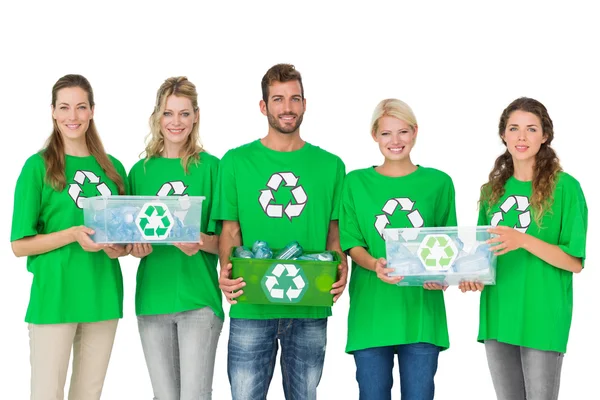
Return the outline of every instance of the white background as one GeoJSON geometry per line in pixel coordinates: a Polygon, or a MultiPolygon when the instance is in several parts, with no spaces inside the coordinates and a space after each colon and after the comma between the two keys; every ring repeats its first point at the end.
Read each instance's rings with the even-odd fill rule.
{"type": "MultiPolygon", "coordinates": [[[[305,139],[343,157],[348,171],[380,163],[382,158],[369,135],[370,116],[377,102],[386,97],[397,97],[412,105],[420,125],[419,140],[413,152],[414,162],[449,172],[456,186],[459,225],[473,225],[476,221],[478,192],[502,147],[497,136],[497,123],[502,109],[518,96],[530,96],[545,103],[555,124],[555,147],[565,169],[580,181],[589,205],[588,257],[585,271],[574,278],[574,310],[568,352],[564,360],[560,399],[597,399],[598,323],[598,205],[596,136],[598,132],[598,41],[600,31],[597,19],[589,7],[572,0],[568,6],[555,6],[553,2],[438,2],[361,2],[359,6],[344,2],[192,2],[68,2],[52,1],[36,3],[11,2],[2,6],[0,33],[2,60],[0,110],[4,143],[0,169],[4,191],[2,210],[0,300],[2,319],[0,347],[0,385],[3,399],[28,399],[29,375],[28,333],[24,319],[32,276],[26,272],[25,259],[14,258],[9,243],[13,188],[25,158],[39,150],[51,130],[50,93],[55,80],[68,73],[83,73],[92,83],[96,97],[96,122],[107,150],[130,168],[139,158],[158,86],[169,76],[186,75],[197,85],[200,96],[202,140],[208,150],[220,158],[228,149],[266,135],[267,119],[259,113],[260,81],[267,68],[278,62],[293,62],[303,75],[308,106],[301,132],[305,139]]],[[[453,286],[446,293],[451,348],[441,354],[436,379],[436,399],[494,399],[483,346],[477,343],[478,294],[462,294],[453,286]]],[[[120,323],[102,398],[106,399],[151,399],[152,393],[139,340],[134,312],[135,260],[127,257],[122,263],[125,286],[125,317],[120,323]]],[[[318,398],[358,399],[353,358],[344,353],[348,299],[347,292],[335,307],[329,322],[327,355],[318,398]]],[[[214,385],[214,399],[230,399],[226,369],[227,319],[218,347],[214,385]]],[[[269,399],[283,399],[278,367],[269,391],[269,399]]],[[[397,368],[393,398],[399,399],[397,368]]]]}

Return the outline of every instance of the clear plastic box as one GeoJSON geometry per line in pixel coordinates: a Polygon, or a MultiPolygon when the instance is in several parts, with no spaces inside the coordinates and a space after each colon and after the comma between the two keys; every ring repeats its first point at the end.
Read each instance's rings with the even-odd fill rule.
{"type": "Polygon", "coordinates": [[[84,214],[84,224],[96,232],[90,237],[97,243],[172,243],[199,242],[201,221],[203,196],[108,196],[100,197],[85,198],[82,202],[84,214]]]}
{"type": "Polygon", "coordinates": [[[384,238],[386,242],[386,249],[387,267],[396,269],[388,276],[401,276],[405,277],[397,284],[401,286],[422,286],[426,283],[437,283],[443,285],[457,285],[463,281],[479,282],[489,286],[495,284],[497,256],[489,251],[489,245],[484,242],[494,236],[486,231],[492,226],[480,226],[478,227],[449,227],[384,229],[384,238]]]}

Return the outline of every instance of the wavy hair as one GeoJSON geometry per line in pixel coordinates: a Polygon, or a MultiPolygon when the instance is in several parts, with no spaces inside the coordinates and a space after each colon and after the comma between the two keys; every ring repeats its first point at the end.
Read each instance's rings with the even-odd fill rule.
{"type": "MultiPolygon", "coordinates": [[[[160,156],[164,149],[164,137],[161,128],[161,120],[166,106],[167,98],[172,95],[179,97],[184,97],[190,100],[195,113],[199,113],[198,98],[197,91],[195,85],[184,76],[167,78],[160,87],[157,93],[155,106],[149,120],[150,130],[148,143],[145,149],[146,163],[150,158],[160,156]]],[[[204,151],[199,135],[199,125],[200,119],[193,126],[191,131],[185,143],[180,151],[181,163],[184,169],[187,174],[190,163],[197,163],[200,158],[199,153],[204,151]]]]}
{"type": "MultiPolygon", "coordinates": [[[[545,106],[537,100],[525,97],[521,97],[513,101],[501,114],[498,131],[500,137],[505,145],[507,145],[503,138],[509,117],[513,112],[518,110],[534,114],[540,119],[542,132],[546,140],[541,146],[535,157],[535,161],[532,185],[532,195],[530,201],[535,223],[539,226],[542,218],[552,205],[553,201],[553,193],[556,186],[557,177],[562,168],[556,153],[550,145],[554,137],[553,123],[545,106]]],[[[514,174],[513,158],[507,150],[496,159],[494,166],[489,175],[488,182],[481,186],[480,206],[487,203],[489,214],[491,205],[495,204],[504,194],[506,181],[514,174]]]]}
{"type": "MultiPolygon", "coordinates": [[[[53,130],[46,142],[42,154],[46,169],[46,182],[57,191],[61,191],[65,189],[66,185],[65,166],[65,156],[64,141],[56,121],[53,117],[53,130]]],[[[88,129],[85,134],[85,140],[88,151],[96,160],[106,175],[118,188],[118,194],[125,194],[125,186],[122,178],[116,170],[105,151],[97,130],[93,119],[90,120],[88,129]]],[[[61,89],[76,87],[80,88],[87,93],[89,105],[93,109],[95,104],[92,87],[87,79],[80,75],[70,74],[62,77],[55,83],[52,89],[52,106],[55,110],[58,93],[61,89]]]]}

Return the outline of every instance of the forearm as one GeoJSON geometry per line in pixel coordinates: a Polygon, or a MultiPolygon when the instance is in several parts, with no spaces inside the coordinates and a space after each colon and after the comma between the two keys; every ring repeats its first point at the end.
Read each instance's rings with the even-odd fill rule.
{"type": "Polygon", "coordinates": [[[238,222],[228,221],[224,221],[223,228],[220,236],[218,242],[218,251],[220,263],[221,267],[222,267],[228,264],[230,259],[231,248],[242,244],[241,232],[239,226],[238,222]]]}
{"type": "Polygon", "coordinates": [[[578,274],[582,269],[582,263],[580,258],[574,257],[564,252],[559,246],[550,244],[543,241],[530,235],[526,234],[522,248],[551,265],[557,268],[573,272],[578,274]]]}
{"type": "Polygon", "coordinates": [[[202,234],[202,244],[199,249],[207,253],[214,254],[219,254],[219,235],[210,235],[202,234]]]}
{"type": "Polygon", "coordinates": [[[376,258],[370,255],[366,249],[362,247],[357,246],[350,249],[349,253],[353,261],[362,267],[366,269],[371,271],[375,271],[376,258]]]}
{"type": "Polygon", "coordinates": [[[74,242],[75,238],[71,227],[64,230],[47,234],[38,234],[34,236],[26,237],[12,242],[11,245],[13,252],[17,257],[37,255],[46,253],[74,242]]]}
{"type": "Polygon", "coordinates": [[[341,261],[343,265],[347,265],[347,258],[346,254],[342,251],[340,241],[339,230],[339,226],[337,221],[331,221],[330,224],[327,238],[326,249],[330,251],[334,251],[338,253],[340,257],[341,261]]]}

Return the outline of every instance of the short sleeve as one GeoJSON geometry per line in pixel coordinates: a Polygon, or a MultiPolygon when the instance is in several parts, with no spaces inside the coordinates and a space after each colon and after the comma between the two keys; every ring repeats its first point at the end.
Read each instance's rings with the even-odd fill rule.
{"type": "Polygon", "coordinates": [[[211,190],[212,198],[207,208],[208,216],[208,226],[206,230],[208,234],[209,233],[220,235],[222,226],[222,221],[214,219],[215,213],[215,207],[216,193],[218,189],[219,169],[219,160],[215,157],[210,169],[210,174],[211,190]]]}
{"type": "Polygon", "coordinates": [[[442,193],[440,195],[438,206],[439,213],[437,214],[438,220],[436,223],[436,226],[457,226],[457,222],[455,198],[455,190],[454,185],[452,179],[448,176],[446,176],[446,181],[443,187],[442,193]]]}
{"type": "Polygon", "coordinates": [[[362,247],[367,248],[367,244],[360,228],[356,212],[356,209],[352,192],[352,181],[350,177],[347,177],[344,182],[341,194],[341,200],[339,218],[340,239],[341,249],[345,252],[355,247],[362,247]]]}
{"type": "Polygon", "coordinates": [[[120,176],[123,182],[125,195],[130,194],[130,189],[126,171],[123,165],[119,160],[112,156],[109,156],[110,160],[115,168],[116,171],[120,176]]]}
{"type": "Polygon", "coordinates": [[[337,158],[336,176],[334,192],[333,199],[333,209],[332,207],[331,221],[340,219],[340,206],[342,195],[343,185],[346,173],[345,172],[345,165],[341,159],[337,158]]]}
{"type": "Polygon", "coordinates": [[[574,257],[581,258],[583,266],[586,256],[586,242],[588,219],[588,210],[584,194],[578,182],[574,179],[570,178],[570,182],[564,184],[562,192],[561,227],[558,244],[561,249],[566,253],[574,257]]]}
{"type": "Polygon", "coordinates": [[[44,161],[40,155],[36,154],[28,159],[22,169],[17,181],[14,196],[14,203],[11,236],[11,242],[30,236],[34,236],[38,234],[38,227],[42,201],[42,193],[44,184],[45,170],[44,161]]]}
{"type": "Polygon", "coordinates": [[[219,221],[227,220],[234,221],[238,221],[238,203],[237,188],[235,175],[234,155],[231,150],[224,155],[219,165],[217,185],[215,192],[213,216],[211,217],[219,221]]]}
{"type": "Polygon", "coordinates": [[[137,190],[136,185],[136,176],[138,172],[138,163],[136,163],[131,169],[127,177],[128,190],[127,193],[131,195],[136,195],[137,190]]]}

